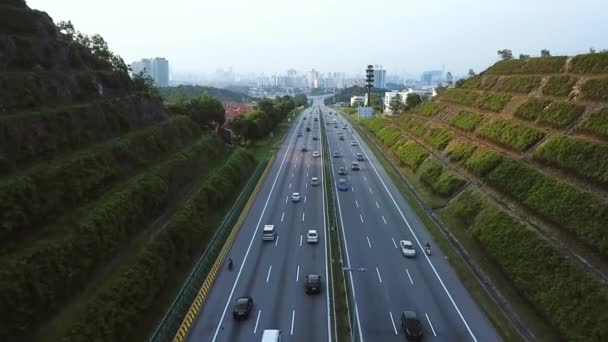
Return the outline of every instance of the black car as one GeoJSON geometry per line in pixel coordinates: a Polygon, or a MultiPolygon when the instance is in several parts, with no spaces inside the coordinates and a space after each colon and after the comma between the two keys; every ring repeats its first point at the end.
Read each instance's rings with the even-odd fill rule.
{"type": "Polygon", "coordinates": [[[245,296],[247,297],[241,297],[237,299],[236,298],[236,303],[234,307],[233,314],[234,319],[240,320],[248,318],[253,306],[253,300],[251,297],[245,296]]]}
{"type": "Polygon", "coordinates": [[[302,133],[300,132],[298,132],[297,137],[302,137],[302,133]]]}
{"type": "Polygon", "coordinates": [[[340,135],[339,140],[344,140],[344,136],[340,135]]]}
{"type": "Polygon", "coordinates": [[[415,312],[411,311],[403,311],[401,317],[401,325],[402,329],[408,340],[418,340],[422,339],[423,334],[423,330],[422,325],[415,312]]]}
{"type": "Polygon", "coordinates": [[[308,126],[306,129],[307,132],[310,132],[311,130],[310,126],[309,128],[308,126]]]}
{"type": "Polygon", "coordinates": [[[346,175],[346,171],[345,166],[344,168],[343,166],[339,168],[338,174],[341,175],[346,175]]]}
{"type": "Polygon", "coordinates": [[[306,276],[306,282],[305,280],[306,288],[306,293],[309,294],[317,294],[321,293],[321,286],[322,288],[321,280],[321,276],[316,274],[310,274],[306,276]]]}
{"type": "Polygon", "coordinates": [[[317,136],[313,136],[312,140],[315,141],[319,140],[318,139],[318,137],[317,136]]]}

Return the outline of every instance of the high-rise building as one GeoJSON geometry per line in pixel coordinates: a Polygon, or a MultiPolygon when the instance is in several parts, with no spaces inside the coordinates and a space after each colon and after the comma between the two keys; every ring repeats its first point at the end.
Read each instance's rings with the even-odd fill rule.
{"type": "Polygon", "coordinates": [[[152,78],[157,86],[161,87],[165,87],[169,85],[169,64],[167,59],[158,57],[153,59],[142,59],[139,61],[131,63],[132,74],[138,74],[142,72],[152,78]]]}
{"type": "Polygon", "coordinates": [[[308,84],[308,88],[313,89],[315,89],[319,87],[319,74],[316,70],[312,69],[312,70],[308,72],[308,76],[307,78],[308,84]]]}
{"type": "Polygon", "coordinates": [[[295,88],[297,85],[296,77],[297,73],[295,69],[290,69],[287,71],[287,75],[286,86],[291,88],[295,88]]]}
{"type": "Polygon", "coordinates": [[[441,70],[433,70],[429,71],[426,71],[422,73],[421,79],[421,83],[424,85],[429,86],[438,84],[442,82],[442,78],[443,74],[441,70]]]}
{"type": "Polygon", "coordinates": [[[375,65],[374,68],[374,80],[373,87],[375,88],[382,89],[386,89],[386,70],[385,70],[379,65],[375,65]]]}

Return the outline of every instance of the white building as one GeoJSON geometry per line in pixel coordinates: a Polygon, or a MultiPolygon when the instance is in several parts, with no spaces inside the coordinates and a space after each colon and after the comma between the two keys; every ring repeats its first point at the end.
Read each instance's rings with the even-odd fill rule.
{"type": "Polygon", "coordinates": [[[316,70],[312,69],[312,70],[308,72],[307,78],[308,84],[308,88],[313,89],[315,89],[319,87],[319,74],[316,70]]]}
{"type": "Polygon", "coordinates": [[[363,96],[352,96],[350,100],[351,107],[352,106],[354,106],[356,104],[360,105],[364,105],[365,99],[365,97],[363,96]]]}
{"type": "Polygon", "coordinates": [[[393,114],[391,110],[390,105],[391,101],[397,96],[399,96],[402,103],[405,104],[408,94],[417,94],[422,97],[426,96],[427,97],[433,97],[437,95],[434,88],[415,89],[411,88],[408,88],[404,91],[399,92],[397,91],[385,92],[384,99],[384,113],[389,115],[393,114]]]}

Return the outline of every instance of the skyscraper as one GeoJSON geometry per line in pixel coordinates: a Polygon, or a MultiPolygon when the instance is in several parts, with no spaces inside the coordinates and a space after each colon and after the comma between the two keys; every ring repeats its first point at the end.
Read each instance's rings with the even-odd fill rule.
{"type": "Polygon", "coordinates": [[[374,68],[374,82],[373,84],[374,88],[381,89],[385,89],[386,87],[386,70],[383,69],[381,65],[375,65],[374,68]]]}
{"type": "Polygon", "coordinates": [[[157,86],[161,87],[165,87],[169,85],[169,68],[168,59],[158,57],[153,59],[143,59],[139,61],[131,63],[132,74],[138,74],[142,72],[152,78],[157,86]]]}
{"type": "Polygon", "coordinates": [[[319,82],[318,77],[319,79],[319,74],[316,70],[312,69],[312,70],[308,72],[308,87],[311,89],[315,89],[319,87],[319,82]]]}

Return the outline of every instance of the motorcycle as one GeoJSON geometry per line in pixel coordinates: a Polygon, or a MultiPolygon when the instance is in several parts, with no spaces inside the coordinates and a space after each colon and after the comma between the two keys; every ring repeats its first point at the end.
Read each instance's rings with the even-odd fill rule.
{"type": "Polygon", "coordinates": [[[231,270],[232,270],[233,266],[233,262],[232,259],[229,259],[228,262],[228,269],[231,270]]]}
{"type": "Polygon", "coordinates": [[[429,257],[431,254],[431,247],[426,247],[425,250],[426,253],[429,257]]]}

